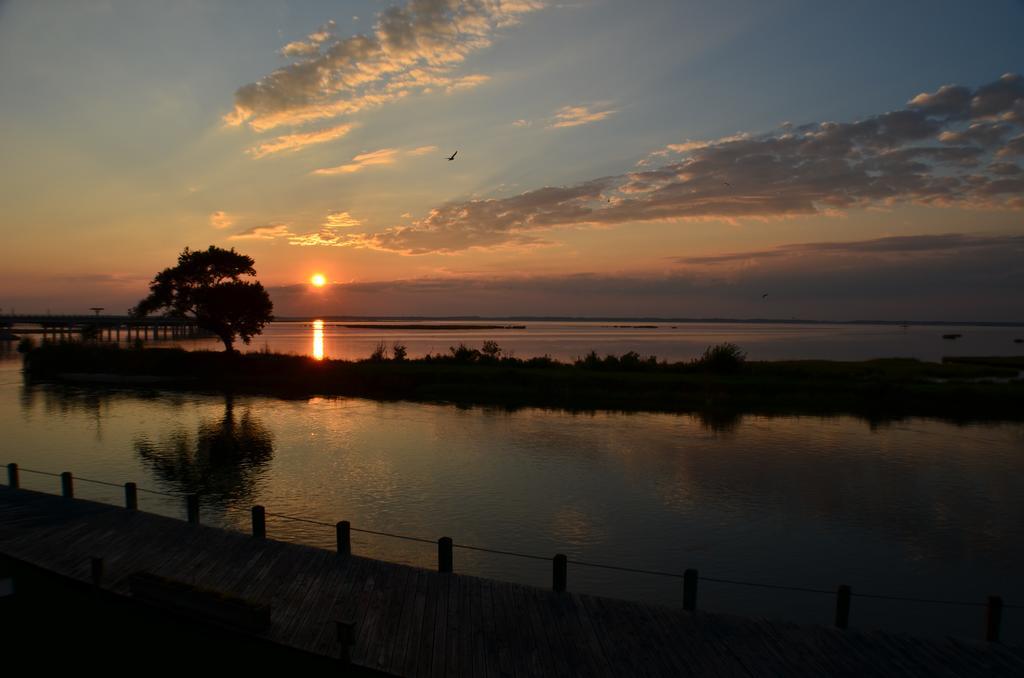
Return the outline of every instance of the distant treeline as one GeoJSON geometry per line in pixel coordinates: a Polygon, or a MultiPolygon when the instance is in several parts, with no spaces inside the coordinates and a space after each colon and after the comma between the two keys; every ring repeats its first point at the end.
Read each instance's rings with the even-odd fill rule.
{"type": "Polygon", "coordinates": [[[131,349],[89,342],[50,343],[28,349],[25,358],[27,379],[135,384],[176,389],[253,393],[291,397],[330,395],[517,407],[554,407],[576,411],[599,410],[694,412],[720,421],[743,414],[855,415],[882,421],[911,416],[929,416],[958,421],[987,420],[1024,420],[1024,383],[1016,378],[1024,368],[1024,358],[965,358],[934,364],[906,358],[849,362],[811,360],[762,362],[746,360],[742,350],[730,343],[709,347],[698,360],[670,363],[636,353],[600,356],[593,352],[567,364],[547,356],[522,358],[509,355],[496,343],[488,340],[479,349],[460,344],[443,353],[408,360],[404,344],[379,345],[370,358],[358,361],[328,360],[264,352],[246,354],[175,349],[131,349]]]}

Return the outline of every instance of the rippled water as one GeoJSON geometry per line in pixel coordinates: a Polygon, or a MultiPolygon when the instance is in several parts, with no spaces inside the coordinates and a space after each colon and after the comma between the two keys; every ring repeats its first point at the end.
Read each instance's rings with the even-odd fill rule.
{"type": "MultiPolygon", "coordinates": [[[[746,417],[718,423],[684,415],[603,413],[579,414],[531,409],[515,411],[339,398],[298,400],[24,385],[16,355],[0,361],[0,462],[118,482],[133,480],[142,487],[175,493],[201,492],[204,521],[248,529],[248,507],[259,502],[271,512],[435,539],[445,534],[460,543],[545,556],[562,551],[572,559],[675,572],[694,566],[705,576],[829,589],[848,583],[854,591],[983,602],[987,594],[1000,593],[1008,604],[1024,603],[1024,426],[1018,423],[965,425],[915,419],[878,427],[854,418],[746,417]]],[[[853,599],[853,626],[981,637],[984,608],[853,599]]],[[[702,582],[698,604],[703,608],[830,624],[835,600],[829,595],[776,591],[702,582]]],[[[680,580],[570,565],[571,589],[640,600],[680,603],[680,580]]],[[[543,586],[550,585],[551,563],[457,549],[454,560],[459,571],[543,586]]],[[[352,547],[361,554],[430,567],[436,563],[434,546],[356,533],[352,547]]],[[[269,518],[270,536],[333,547],[332,528],[269,518]]],[[[181,516],[182,502],[144,493],[139,498],[142,509],[181,516]]],[[[78,495],[120,503],[120,490],[77,482],[78,495]]],[[[1005,610],[1006,637],[1024,641],[1024,611],[1005,610]]],[[[57,478],[23,473],[25,486],[57,492],[57,478]]]]}

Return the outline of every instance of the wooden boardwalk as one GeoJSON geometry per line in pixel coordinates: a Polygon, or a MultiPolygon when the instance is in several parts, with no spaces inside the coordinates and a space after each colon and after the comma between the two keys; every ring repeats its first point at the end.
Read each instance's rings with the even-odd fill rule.
{"type": "Polygon", "coordinates": [[[353,556],[344,558],[326,550],[274,541],[92,502],[0,487],[0,553],[68,577],[90,582],[90,558],[104,558],[104,588],[128,596],[127,577],[135,572],[147,571],[271,606],[271,626],[264,636],[269,641],[329,657],[339,654],[333,620],[350,619],[356,623],[352,663],[399,676],[521,677],[526,676],[842,676],[902,675],[919,676],[1024,676],[1024,649],[956,640],[924,640],[903,635],[850,631],[699,612],[539,589],[456,574],[446,574],[353,556]]]}

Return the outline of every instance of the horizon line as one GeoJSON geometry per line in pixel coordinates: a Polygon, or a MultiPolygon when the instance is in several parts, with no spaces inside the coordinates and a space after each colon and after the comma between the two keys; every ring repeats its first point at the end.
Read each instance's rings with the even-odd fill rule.
{"type": "MultiPolygon", "coordinates": [[[[759,324],[815,324],[838,325],[932,326],[1024,327],[1024,320],[967,320],[927,319],[923,320],[851,319],[836,320],[799,318],[756,318],[643,316],[583,316],[549,315],[385,315],[306,314],[275,317],[272,322],[303,322],[317,320],[336,322],[423,321],[466,321],[599,322],[690,323],[759,324]]],[[[98,315],[82,313],[48,313],[24,313],[0,315],[0,327],[6,321],[13,322],[20,318],[42,317],[95,319],[99,320],[129,318],[127,314],[98,315]]],[[[162,316],[149,316],[155,319],[162,316]]]]}

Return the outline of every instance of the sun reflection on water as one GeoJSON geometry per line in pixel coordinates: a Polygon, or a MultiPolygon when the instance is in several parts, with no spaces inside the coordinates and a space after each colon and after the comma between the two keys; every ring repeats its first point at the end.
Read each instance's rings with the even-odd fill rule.
{"type": "Polygon", "coordinates": [[[312,355],[317,360],[323,360],[325,356],[324,347],[324,321],[320,320],[313,320],[313,338],[312,355]]]}

